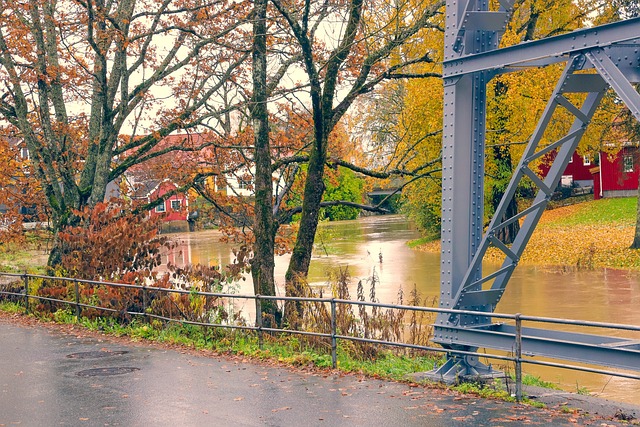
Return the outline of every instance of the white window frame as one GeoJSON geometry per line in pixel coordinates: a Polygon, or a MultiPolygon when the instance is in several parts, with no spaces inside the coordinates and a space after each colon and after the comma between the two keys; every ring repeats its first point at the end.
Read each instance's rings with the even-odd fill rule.
{"type": "Polygon", "coordinates": [[[242,190],[248,190],[251,185],[253,184],[252,179],[237,178],[238,184],[238,188],[242,190]]]}
{"type": "Polygon", "coordinates": [[[591,160],[589,155],[585,155],[584,157],[583,155],[583,165],[588,166],[592,165],[591,164],[591,160]]]}
{"type": "Polygon", "coordinates": [[[155,211],[158,213],[165,213],[166,211],[166,206],[164,200],[163,203],[157,206],[156,205],[155,211]]]}
{"type": "Polygon", "coordinates": [[[182,203],[181,200],[175,199],[170,201],[171,210],[176,211],[180,211],[182,207],[182,203]],[[174,203],[177,204],[177,207],[174,207],[174,203]]]}
{"type": "Polygon", "coordinates": [[[633,155],[632,155],[626,154],[628,155],[623,155],[623,171],[626,173],[634,172],[634,162],[633,155]]]}
{"type": "Polygon", "coordinates": [[[566,187],[570,187],[572,186],[574,181],[573,179],[573,175],[562,175],[561,178],[561,186],[566,187]]]}

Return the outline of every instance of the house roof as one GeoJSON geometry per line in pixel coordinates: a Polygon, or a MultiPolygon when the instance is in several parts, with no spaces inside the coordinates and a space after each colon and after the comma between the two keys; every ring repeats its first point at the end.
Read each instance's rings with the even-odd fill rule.
{"type": "Polygon", "coordinates": [[[132,183],[133,193],[132,198],[136,199],[145,198],[149,197],[158,187],[163,180],[155,179],[151,179],[132,183]]]}

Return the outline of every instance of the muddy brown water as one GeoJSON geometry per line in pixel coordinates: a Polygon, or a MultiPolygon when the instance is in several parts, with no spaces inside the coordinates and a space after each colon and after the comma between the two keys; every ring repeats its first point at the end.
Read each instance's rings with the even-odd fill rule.
{"type": "MultiPolygon", "coordinates": [[[[383,303],[396,303],[399,289],[403,290],[406,299],[414,285],[423,296],[431,298],[439,294],[439,255],[410,249],[406,242],[419,237],[417,230],[403,216],[377,216],[357,220],[322,224],[316,240],[316,248],[309,275],[309,282],[316,287],[326,286],[328,275],[340,268],[347,268],[352,278],[351,297],[355,299],[357,280],[370,278],[375,272],[379,280],[376,290],[376,298],[383,303]]],[[[592,271],[577,271],[521,265],[516,269],[496,312],[635,325],[640,325],[640,272],[608,269],[592,271]]],[[[603,397],[636,404],[640,403],[640,381],[562,369],[525,365],[525,372],[558,384],[567,391],[585,390],[603,397]]],[[[165,259],[177,265],[192,264],[226,265],[233,261],[232,245],[219,243],[219,234],[213,230],[200,232],[170,235],[180,243],[172,253],[165,255],[165,259]]],[[[276,259],[276,281],[282,285],[289,257],[283,256],[276,259]]],[[[245,281],[232,285],[232,291],[242,294],[252,294],[251,278],[247,276],[245,281]]],[[[587,330],[572,328],[581,332],[611,334],[637,339],[638,335],[631,332],[587,330]]],[[[243,311],[248,317],[252,314],[252,303],[236,300],[234,309],[243,311]]],[[[486,264],[485,269],[490,270],[498,267],[486,264]]],[[[528,324],[533,327],[549,327],[544,325],[528,324]]]]}

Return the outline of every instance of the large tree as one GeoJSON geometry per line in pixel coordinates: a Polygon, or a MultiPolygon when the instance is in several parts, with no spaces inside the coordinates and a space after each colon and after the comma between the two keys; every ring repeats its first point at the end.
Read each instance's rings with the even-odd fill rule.
{"type": "MultiPolygon", "coordinates": [[[[313,132],[307,152],[308,160],[299,228],[295,245],[286,275],[286,280],[289,293],[295,289],[294,282],[307,276],[325,188],[324,177],[326,164],[339,159],[328,159],[330,135],[358,97],[372,90],[383,81],[390,79],[401,79],[420,76],[414,71],[417,64],[433,61],[427,50],[411,56],[411,50],[403,48],[413,43],[426,32],[438,30],[440,14],[444,5],[444,1],[402,1],[398,2],[350,0],[345,2],[316,2],[309,0],[293,1],[271,0],[282,19],[283,25],[297,49],[308,90],[309,108],[312,120],[313,132]]],[[[348,167],[353,166],[341,159],[336,162],[348,167]]]]}
{"type": "MultiPolygon", "coordinates": [[[[2,0],[0,10],[0,75],[3,85],[0,89],[0,115],[29,149],[33,172],[41,185],[51,212],[52,227],[56,232],[77,221],[74,211],[103,201],[108,183],[123,174],[130,167],[162,152],[152,150],[162,138],[178,129],[189,129],[222,112],[206,104],[234,79],[240,80],[243,74],[242,65],[249,55],[243,26],[250,12],[243,2],[220,0],[205,1],[193,0],[129,0],[117,1],[30,0],[22,2],[2,0]]],[[[50,264],[60,261],[60,248],[57,244],[51,254],[50,264]]]]}
{"type": "MultiPolygon", "coordinates": [[[[272,206],[273,192],[271,162],[271,147],[269,139],[269,115],[267,104],[269,96],[267,82],[267,10],[268,0],[255,0],[253,32],[253,95],[251,105],[252,126],[254,131],[255,157],[255,215],[254,228],[255,240],[252,273],[255,295],[275,295],[275,280],[274,276],[275,260],[275,240],[277,229],[274,219],[272,206]]],[[[265,301],[263,311],[276,318],[278,312],[274,301],[265,301]]]]}

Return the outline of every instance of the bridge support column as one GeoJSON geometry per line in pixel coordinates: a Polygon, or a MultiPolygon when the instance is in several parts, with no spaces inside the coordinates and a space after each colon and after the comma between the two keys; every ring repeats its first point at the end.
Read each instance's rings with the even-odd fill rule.
{"type": "MultiPolygon", "coordinates": [[[[429,378],[451,382],[464,376],[495,375],[495,371],[468,354],[476,351],[480,346],[494,348],[502,338],[497,332],[501,325],[493,325],[491,317],[528,242],[570,159],[607,89],[612,87],[636,118],[640,119],[640,96],[631,83],[640,81],[639,65],[640,18],[590,28],[510,47],[497,48],[510,17],[515,0],[502,0],[490,4],[498,10],[489,10],[490,3],[486,0],[447,0],[444,63],[444,119],[443,124],[441,266],[439,307],[446,309],[455,309],[476,312],[462,315],[446,313],[438,314],[434,328],[434,341],[450,352],[446,364],[429,374],[429,378]],[[527,68],[550,65],[560,62],[567,64],[517,167],[505,194],[483,237],[485,123],[487,83],[493,76],[527,68]],[[527,179],[539,189],[531,207],[507,218],[505,209],[522,179],[527,179]],[[566,134],[553,143],[544,135],[558,106],[574,118],[566,134]],[[484,256],[490,246],[498,248],[505,256],[502,267],[485,276],[481,269],[484,256]],[[516,221],[523,222],[511,246],[498,240],[499,231],[516,221]],[[529,164],[552,152],[554,159],[546,176],[542,176],[529,164]]],[[[563,342],[591,342],[593,338],[570,333],[553,346],[553,356],[572,359],[578,355],[563,352],[563,342]]],[[[544,331],[537,335],[550,339],[555,336],[554,331],[544,331]]]]}

